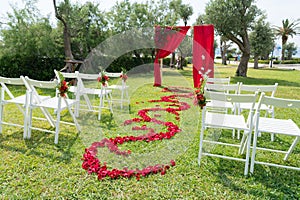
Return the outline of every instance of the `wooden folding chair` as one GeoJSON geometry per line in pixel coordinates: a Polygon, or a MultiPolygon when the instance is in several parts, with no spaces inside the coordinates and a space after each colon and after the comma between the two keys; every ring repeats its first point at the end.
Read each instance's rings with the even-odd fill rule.
{"type": "Polygon", "coordinates": [[[77,91],[79,96],[84,96],[86,102],[89,110],[91,111],[95,111],[94,107],[95,108],[89,98],[88,95],[95,95],[99,97],[99,105],[97,106],[98,110],[98,120],[101,120],[101,117],[102,109],[109,109],[112,114],[113,114],[112,104],[112,100],[111,96],[112,90],[107,88],[108,87],[104,86],[100,83],[100,89],[95,87],[96,84],[100,75],[101,74],[91,74],[79,73],[77,78],[78,78],[77,88],[78,87],[77,91]],[[94,82],[95,83],[87,85],[85,81],[89,82],[94,81],[94,82]],[[105,106],[105,103],[108,103],[108,106],[105,106]]]}
{"type": "Polygon", "coordinates": [[[26,82],[30,85],[30,90],[28,90],[29,96],[30,97],[29,104],[28,122],[28,130],[27,137],[30,138],[31,136],[31,131],[33,130],[37,130],[45,132],[54,133],[55,135],[54,143],[57,144],[58,142],[58,138],[60,130],[60,123],[62,123],[70,125],[75,125],[78,132],[79,130],[80,132],[80,127],[74,114],[72,110],[72,106],[76,104],[76,100],[70,99],[64,98],[66,97],[61,97],[56,90],[57,90],[58,81],[57,80],[51,81],[40,81],[31,79],[27,77],[25,77],[26,82]],[[32,122],[33,120],[33,111],[35,108],[52,109],[54,110],[56,114],[55,125],[55,131],[49,130],[42,127],[34,127],[32,122]],[[36,88],[47,89],[53,89],[53,92],[57,95],[51,98],[41,100],[37,103],[34,103],[35,94],[37,94],[38,93],[36,89],[36,88]],[[65,122],[61,120],[61,112],[66,109],[69,111],[69,112],[73,120],[73,124],[72,122],[65,122]]]}
{"type": "Polygon", "coordinates": [[[206,105],[202,111],[202,124],[200,137],[198,160],[199,166],[203,155],[221,158],[232,160],[245,162],[244,171],[244,175],[248,174],[249,161],[251,138],[253,126],[254,106],[257,94],[242,94],[244,95],[236,94],[228,94],[219,92],[215,92],[207,91],[205,94],[208,100],[215,100],[220,101],[229,102],[233,104],[240,103],[252,103],[252,108],[249,113],[247,120],[246,121],[243,115],[229,114],[216,112],[207,110],[206,105]],[[204,133],[207,128],[232,129],[243,130],[245,138],[240,144],[233,144],[229,142],[221,142],[210,140],[204,140],[204,133]],[[213,151],[209,152],[205,152],[204,143],[207,144],[219,145],[233,147],[238,147],[240,153],[242,148],[246,145],[246,157],[244,158],[229,156],[213,153],[213,151]]]}
{"type": "MultiPolygon", "coordinates": [[[[115,90],[119,90],[121,92],[120,97],[121,98],[116,98],[114,92],[112,95],[112,102],[116,102],[120,103],[121,110],[123,107],[123,103],[125,102],[129,104],[130,104],[130,102],[128,92],[129,86],[126,85],[126,80],[125,82],[122,78],[121,83],[121,85],[116,84],[112,85],[108,85],[107,88],[108,89],[115,90]]],[[[120,78],[120,77],[123,73],[121,72],[119,73],[105,72],[106,75],[111,78],[120,78]]]]}
{"type": "MultiPolygon", "coordinates": [[[[24,129],[23,132],[23,139],[27,138],[27,116],[29,101],[29,97],[27,92],[29,87],[25,81],[24,82],[24,77],[21,76],[20,78],[14,78],[0,77],[1,90],[0,109],[0,133],[2,133],[2,125],[7,125],[21,127],[24,129]],[[4,120],[4,106],[8,104],[15,104],[19,110],[23,117],[23,122],[22,124],[18,124],[4,120]],[[9,89],[9,86],[24,86],[26,87],[22,88],[23,94],[18,94],[9,89]]],[[[36,104],[43,100],[48,99],[51,97],[49,96],[41,96],[35,93],[33,99],[33,104],[36,104]]],[[[50,115],[46,110],[42,109],[41,110],[42,112],[45,116],[51,125],[54,126],[53,120],[50,115]]]]}
{"type": "MultiPolygon", "coordinates": [[[[259,164],[290,169],[296,170],[300,170],[300,166],[296,167],[285,164],[275,164],[276,161],[260,161],[256,160],[257,150],[263,151],[267,151],[275,153],[280,153],[285,154],[284,161],[288,161],[287,160],[296,146],[300,139],[300,130],[296,123],[291,119],[278,118],[274,117],[274,118],[261,117],[260,114],[261,105],[273,106],[276,108],[287,109],[291,110],[296,109],[300,109],[300,100],[286,99],[266,96],[263,92],[259,101],[258,106],[256,113],[255,130],[253,142],[252,156],[251,159],[250,172],[253,173],[255,164],[259,164]],[[258,137],[259,133],[264,133],[262,132],[275,133],[284,136],[290,136],[295,138],[290,146],[287,151],[284,151],[272,148],[266,148],[258,147],[258,137]]],[[[272,160],[271,158],[267,160],[272,160]]]]}

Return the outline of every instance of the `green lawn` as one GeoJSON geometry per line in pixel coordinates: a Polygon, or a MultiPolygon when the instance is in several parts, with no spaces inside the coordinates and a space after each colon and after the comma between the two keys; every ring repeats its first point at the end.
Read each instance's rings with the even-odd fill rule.
{"type": "MultiPolygon", "coordinates": [[[[138,110],[147,107],[155,107],[157,103],[150,103],[146,100],[157,99],[162,96],[172,94],[161,92],[162,88],[152,87],[152,73],[144,76],[128,77],[134,81],[130,87],[136,87],[131,94],[131,104],[129,113],[116,110],[112,118],[109,112],[103,112],[101,123],[96,120],[96,114],[88,113],[83,113],[79,119],[83,129],[82,133],[77,134],[74,127],[62,125],[58,146],[54,144],[54,136],[43,132],[33,131],[31,140],[23,140],[23,131],[19,128],[4,126],[3,132],[0,136],[1,161],[0,166],[0,198],[5,199],[31,199],[35,198],[46,199],[300,199],[300,172],[296,171],[256,165],[254,174],[246,177],[243,174],[243,163],[208,157],[203,158],[201,168],[197,163],[198,148],[199,142],[200,114],[197,108],[193,107],[188,111],[182,113],[179,126],[183,128],[183,135],[178,134],[170,140],[166,140],[149,143],[142,142],[125,144],[122,148],[127,149],[138,155],[146,155],[150,157],[139,158],[144,162],[154,162],[153,166],[158,161],[166,162],[171,159],[176,160],[176,166],[170,168],[164,176],[157,174],[142,178],[138,181],[134,178],[129,179],[121,178],[114,180],[107,178],[101,181],[97,181],[97,176],[88,174],[81,166],[81,159],[85,149],[93,142],[105,137],[114,137],[118,135],[133,135],[129,130],[120,125],[123,121],[137,116],[138,110]]],[[[273,84],[277,82],[279,86],[275,96],[300,99],[300,71],[269,69],[249,69],[247,78],[234,77],[236,68],[219,66],[216,71],[218,77],[231,77],[231,83],[242,82],[246,84],[273,84]]],[[[163,81],[166,86],[172,86],[191,87],[192,79],[192,72],[190,66],[179,74],[176,70],[165,72],[163,81]]],[[[277,137],[274,143],[269,142],[269,135],[259,138],[267,145],[272,145],[288,147],[291,140],[287,138],[277,137]]],[[[5,117],[22,123],[22,117],[14,106],[7,106],[5,117]]],[[[300,117],[299,112],[280,111],[276,110],[276,116],[281,117],[293,117],[297,123],[300,127],[300,117]]],[[[300,146],[298,144],[289,163],[300,167],[300,146]]],[[[261,159],[276,159],[276,155],[262,154],[261,159]]],[[[172,116],[162,114],[165,120],[175,121],[172,116]]],[[[191,99],[179,99],[187,102],[191,104],[191,99]]],[[[143,167],[143,163],[136,160],[136,164],[143,167]]],[[[62,118],[69,119],[68,114],[64,114],[62,118]]],[[[114,157],[108,158],[113,163],[114,157]]],[[[101,154],[97,154],[100,159],[101,154]]]]}

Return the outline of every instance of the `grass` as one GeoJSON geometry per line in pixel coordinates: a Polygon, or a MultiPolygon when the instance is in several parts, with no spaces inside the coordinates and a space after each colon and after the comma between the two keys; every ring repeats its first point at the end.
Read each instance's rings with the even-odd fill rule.
{"type": "MultiPolygon", "coordinates": [[[[54,146],[54,135],[41,132],[33,132],[31,140],[23,140],[23,131],[19,128],[4,126],[3,132],[0,136],[1,161],[0,166],[0,198],[5,199],[96,199],[244,199],[298,199],[300,195],[300,173],[296,171],[256,165],[254,174],[246,177],[243,174],[243,163],[207,157],[203,159],[201,167],[197,165],[197,159],[199,140],[199,111],[194,108],[182,114],[180,126],[184,127],[183,135],[178,134],[173,139],[166,141],[159,141],[147,144],[143,143],[126,144],[123,148],[128,148],[138,156],[146,154],[143,161],[155,162],[160,161],[164,162],[170,159],[176,159],[176,166],[167,171],[166,175],[151,175],[140,180],[122,178],[115,180],[106,179],[98,182],[96,175],[89,175],[81,167],[81,159],[85,149],[94,141],[98,141],[104,137],[113,137],[117,135],[131,135],[129,128],[120,126],[123,120],[135,117],[138,110],[147,107],[153,107],[157,105],[146,101],[168,94],[161,92],[161,88],[152,88],[153,74],[147,74],[143,76],[137,76],[128,80],[129,85],[131,79],[135,81],[129,86],[132,87],[130,112],[124,112],[116,110],[112,118],[109,112],[104,112],[101,122],[96,121],[96,114],[88,113],[79,118],[83,131],[77,135],[74,127],[62,126],[58,144],[54,146]]],[[[276,96],[300,99],[300,71],[295,71],[272,69],[249,69],[247,78],[233,77],[236,67],[225,67],[219,66],[216,71],[217,76],[224,77],[230,76],[233,83],[241,81],[245,84],[279,84],[276,96]]],[[[173,72],[164,72],[164,84],[169,85],[187,86],[191,87],[192,79],[192,72],[190,67],[179,73],[173,72]]],[[[22,118],[14,106],[6,106],[5,117],[13,119],[22,123],[22,118]]],[[[276,137],[275,143],[270,143],[268,135],[262,140],[267,145],[279,145],[283,147],[289,146],[290,138],[276,137]]],[[[276,111],[276,115],[280,117],[293,117],[300,124],[300,117],[298,113],[286,111],[276,111]]],[[[298,144],[290,161],[291,165],[300,166],[300,148],[298,144]]],[[[261,154],[262,159],[276,159],[275,155],[267,155],[261,154]]],[[[164,120],[174,120],[168,115],[163,115],[164,120]]],[[[68,121],[69,117],[66,113],[63,117],[68,121]]],[[[190,101],[185,98],[181,101],[190,101]]],[[[144,164],[136,160],[138,164],[144,164]]]]}

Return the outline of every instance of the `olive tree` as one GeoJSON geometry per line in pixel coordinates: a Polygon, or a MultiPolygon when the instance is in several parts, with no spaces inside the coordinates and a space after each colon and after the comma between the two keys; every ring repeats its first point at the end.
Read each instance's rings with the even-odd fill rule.
{"type": "Polygon", "coordinates": [[[205,23],[209,23],[213,24],[218,35],[226,37],[237,45],[242,53],[241,60],[236,71],[236,76],[247,76],[248,62],[250,58],[250,47],[249,32],[252,28],[257,16],[259,16],[261,13],[260,9],[254,4],[255,0],[226,0],[228,1],[220,0],[210,0],[210,2],[206,5],[205,12],[203,16],[203,20],[205,23]]]}

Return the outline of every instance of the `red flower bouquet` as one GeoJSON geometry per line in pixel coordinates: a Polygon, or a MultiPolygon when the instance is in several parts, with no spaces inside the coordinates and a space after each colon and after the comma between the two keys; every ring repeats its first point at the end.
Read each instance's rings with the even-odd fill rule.
{"type": "Polygon", "coordinates": [[[127,73],[126,75],[126,71],[123,67],[122,69],[122,75],[121,73],[120,77],[125,83],[128,78],[127,73]]]}
{"type": "Polygon", "coordinates": [[[106,72],[102,71],[100,76],[97,78],[98,82],[101,82],[103,86],[106,86],[107,84],[108,79],[109,81],[109,77],[104,73],[106,72]]]}
{"type": "Polygon", "coordinates": [[[62,74],[59,72],[59,76],[60,82],[57,86],[57,88],[61,97],[66,97],[66,95],[69,90],[69,83],[65,81],[65,80],[62,74]]]}
{"type": "Polygon", "coordinates": [[[195,95],[194,104],[199,106],[202,110],[204,106],[206,106],[207,101],[206,100],[206,96],[205,98],[204,91],[205,91],[204,87],[206,83],[206,79],[205,77],[201,77],[200,80],[200,82],[194,93],[195,93],[195,95]]]}

